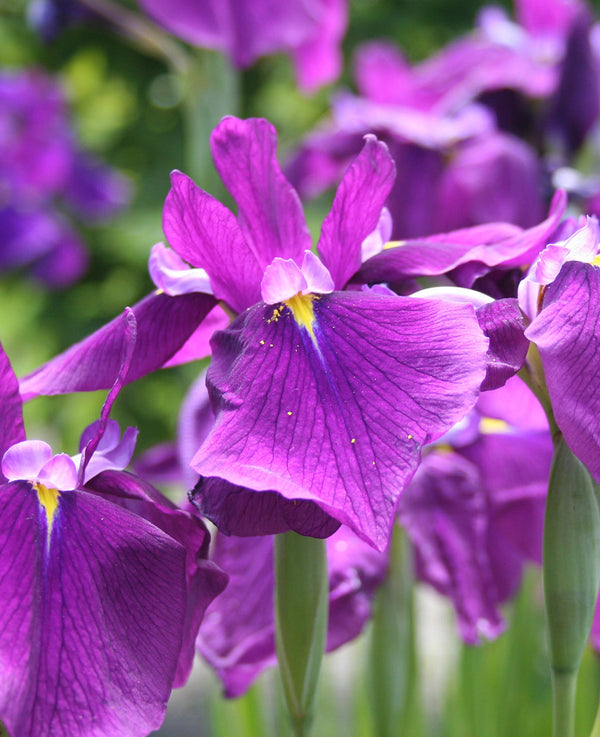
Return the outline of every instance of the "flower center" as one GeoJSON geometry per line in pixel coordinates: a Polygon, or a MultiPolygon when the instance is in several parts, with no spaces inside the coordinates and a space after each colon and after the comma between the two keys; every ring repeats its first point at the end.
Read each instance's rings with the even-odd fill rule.
{"type": "Polygon", "coordinates": [[[296,323],[308,331],[314,343],[316,344],[316,340],[313,327],[315,318],[313,306],[313,300],[319,297],[313,294],[303,294],[300,292],[295,295],[284,302],[292,312],[296,323]]]}
{"type": "Polygon", "coordinates": [[[37,493],[39,503],[44,509],[47,521],[47,542],[49,545],[52,526],[55,514],[58,507],[58,498],[60,494],[58,490],[53,488],[49,488],[38,482],[34,482],[33,486],[37,493]]]}

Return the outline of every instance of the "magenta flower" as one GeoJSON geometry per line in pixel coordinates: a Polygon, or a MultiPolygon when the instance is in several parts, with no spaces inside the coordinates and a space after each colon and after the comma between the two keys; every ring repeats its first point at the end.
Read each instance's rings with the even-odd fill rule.
{"type": "Polygon", "coordinates": [[[179,0],[168,8],[158,0],[139,0],[139,4],[154,20],[179,37],[197,46],[217,49],[226,53],[236,66],[243,68],[252,64],[257,58],[279,52],[289,53],[293,61],[299,86],[304,90],[310,92],[327,83],[335,81],[340,74],[342,63],[340,44],[345,32],[347,23],[347,8],[345,0],[318,0],[309,4],[301,0],[293,0],[283,3],[266,0],[221,1],[217,0],[179,0]]]}
{"type": "Polygon", "coordinates": [[[171,687],[184,683],[190,670],[196,633],[206,606],[224,588],[226,576],[206,560],[209,537],[202,521],[178,509],[141,480],[120,470],[129,462],[135,441],[135,431],[128,430],[121,441],[119,429],[107,416],[120,385],[118,381],[103,409],[100,421],[83,432],[80,456],[54,455],[46,442],[25,439],[17,381],[4,353],[0,352],[0,392],[2,396],[2,420],[0,427],[2,517],[0,524],[0,599],[5,603],[0,614],[0,717],[12,737],[88,736],[140,737],[161,725],[171,687]]]}
{"type": "MultiPolygon", "coordinates": [[[[371,136],[346,174],[322,228],[318,257],[310,252],[311,242],[298,197],[281,172],[275,157],[276,133],[267,121],[226,118],[213,133],[212,146],[216,167],[239,207],[238,218],[177,171],[164,209],[164,233],[179,257],[207,274],[213,294],[239,316],[228,330],[217,332],[212,340],[213,360],[207,377],[217,422],[191,465],[205,479],[195,492],[202,511],[231,533],[264,534],[294,529],[305,534],[330,535],[342,522],[380,549],[386,546],[399,494],[418,464],[420,447],[448,429],[474,402],[486,371],[487,344],[471,306],[405,298],[369,291],[340,292],[361,265],[363,241],[375,231],[395,172],[386,147],[371,136]]],[[[115,336],[113,323],[22,381],[24,396],[96,388],[116,371],[115,345],[122,345],[123,335],[115,336]]],[[[148,321],[139,308],[136,313],[143,339],[156,343],[153,350],[134,354],[127,381],[164,364],[164,346],[174,338],[148,321]]],[[[161,298],[178,302],[184,315],[184,300],[202,297],[195,293],[161,298]]],[[[199,323],[190,315],[188,328],[199,323]]]]}
{"type": "Polygon", "coordinates": [[[464,429],[456,428],[444,438],[445,444],[427,454],[400,500],[399,517],[414,545],[417,576],[451,600],[454,606],[461,636],[469,644],[496,637],[504,630],[504,621],[498,606],[515,593],[519,585],[524,564],[531,561],[541,565],[543,522],[547,487],[552,456],[552,444],[543,412],[536,399],[520,380],[515,378],[500,390],[483,393],[472,418],[475,422],[464,429]],[[481,414],[482,409],[493,413],[493,422],[481,414]],[[520,426],[508,424],[503,418],[518,422],[520,426]]]}

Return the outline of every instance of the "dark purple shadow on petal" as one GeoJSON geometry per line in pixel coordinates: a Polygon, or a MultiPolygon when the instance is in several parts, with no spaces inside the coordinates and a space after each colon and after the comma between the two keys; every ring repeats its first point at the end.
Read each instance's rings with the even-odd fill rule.
{"type": "Polygon", "coordinates": [[[519,371],[525,361],[529,343],[524,334],[525,328],[524,318],[520,310],[516,299],[495,300],[477,309],[477,318],[481,328],[490,341],[487,356],[487,369],[486,376],[481,386],[482,391],[499,388],[505,384],[508,379],[519,371]]]}
{"type": "Polygon", "coordinates": [[[339,527],[341,523],[322,510],[314,502],[307,500],[291,500],[274,491],[257,491],[232,484],[222,479],[213,477],[201,478],[190,495],[190,499],[202,515],[212,521],[220,531],[226,534],[244,537],[282,533],[292,530],[301,534],[319,538],[330,537],[339,527]]]}
{"type": "Polygon", "coordinates": [[[162,723],[180,652],[186,601],[185,578],[185,552],[182,546],[145,520],[86,492],[62,492],[54,519],[50,543],[47,547],[45,515],[30,484],[14,483],[1,486],[0,559],[0,667],[4,677],[0,686],[0,717],[11,734],[28,737],[141,737],[162,723]]]}
{"type": "Polygon", "coordinates": [[[486,340],[478,327],[472,306],[388,296],[364,292],[335,292],[313,301],[315,343],[306,329],[298,326],[288,308],[276,311],[260,304],[242,314],[229,329],[213,336],[213,360],[208,375],[208,384],[217,418],[213,429],[191,464],[204,477],[219,477],[234,485],[265,491],[276,491],[291,500],[310,500],[379,549],[386,547],[398,497],[419,463],[421,445],[438,437],[465,414],[474,403],[485,372],[486,340]]]}
{"type": "MultiPolygon", "coordinates": [[[[118,377],[128,341],[123,315],[119,316],[88,337],[25,377],[20,382],[21,393],[25,401],[40,395],[51,395],[111,388],[118,377]]],[[[137,322],[137,338],[129,370],[122,383],[129,383],[162,367],[182,346],[215,304],[214,296],[199,294],[190,294],[174,297],[154,292],[131,308],[137,322]]]]}
{"type": "Polygon", "coordinates": [[[336,289],[342,289],[351,276],[361,268],[361,245],[365,238],[375,230],[383,207],[394,183],[395,175],[395,166],[386,145],[378,140],[372,135],[366,135],[362,151],[347,170],[339,186],[330,212],[323,223],[321,235],[318,246],[319,255],[333,277],[336,289]]]}
{"type": "MultiPolygon", "coordinates": [[[[0,343],[0,390],[1,394],[0,405],[1,409],[0,416],[0,460],[9,447],[26,439],[23,421],[22,402],[19,392],[19,385],[9,360],[0,343]]],[[[5,482],[5,478],[0,469],[0,479],[5,482]]]]}

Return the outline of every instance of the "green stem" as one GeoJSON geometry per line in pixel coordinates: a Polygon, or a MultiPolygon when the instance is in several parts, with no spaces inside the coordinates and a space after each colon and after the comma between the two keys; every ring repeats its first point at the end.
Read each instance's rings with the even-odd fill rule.
{"type": "Polygon", "coordinates": [[[390,550],[390,563],[387,578],[378,592],[374,607],[369,666],[370,694],[375,736],[380,737],[401,734],[406,723],[411,693],[414,686],[413,679],[415,663],[412,608],[412,556],[409,542],[400,526],[395,525],[390,550]]]}
{"type": "Polygon", "coordinates": [[[590,736],[591,737],[600,737],[600,702],[599,704],[595,719],[590,736]]]}
{"type": "Polygon", "coordinates": [[[188,55],[178,43],[152,23],[140,15],[108,0],[79,0],[79,3],[101,17],[107,20],[146,53],[164,58],[173,70],[180,73],[185,73],[188,68],[188,55]]]}
{"type": "Polygon", "coordinates": [[[315,710],[315,700],[320,669],[326,641],[328,609],[328,579],[325,541],[289,532],[275,537],[274,552],[275,574],[275,628],[278,662],[287,707],[296,737],[309,737],[315,710]]]}
{"type": "Polygon", "coordinates": [[[553,737],[574,737],[577,672],[561,673],[554,670],[552,674],[553,694],[553,737]]]}

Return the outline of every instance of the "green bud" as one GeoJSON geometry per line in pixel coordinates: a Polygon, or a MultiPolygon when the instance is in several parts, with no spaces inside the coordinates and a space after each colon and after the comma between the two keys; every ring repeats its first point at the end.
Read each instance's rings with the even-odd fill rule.
{"type": "Polygon", "coordinates": [[[275,536],[275,624],[278,662],[288,709],[297,737],[307,734],[314,715],[314,705],[319,674],[326,641],[328,610],[328,579],[325,541],[290,532],[275,536]]]}
{"type": "Polygon", "coordinates": [[[545,522],[543,556],[544,590],[548,625],[550,651],[553,670],[562,674],[577,672],[590,633],[600,581],[600,524],[599,489],[587,469],[573,454],[562,437],[556,446],[549,486],[545,522]]]}

